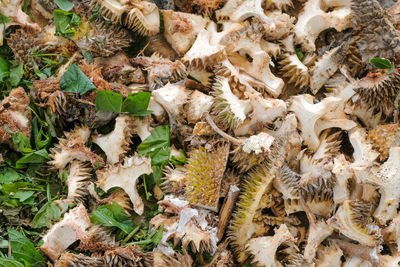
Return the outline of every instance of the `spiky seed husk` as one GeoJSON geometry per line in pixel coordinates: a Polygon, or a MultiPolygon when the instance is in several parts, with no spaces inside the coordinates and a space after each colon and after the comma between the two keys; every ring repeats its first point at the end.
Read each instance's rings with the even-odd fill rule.
{"type": "Polygon", "coordinates": [[[106,251],[104,254],[105,267],[123,266],[142,267],[149,266],[153,266],[153,260],[150,253],[144,253],[140,251],[137,247],[132,247],[130,244],[129,246],[114,248],[116,249],[106,251]]]}
{"type": "Polygon", "coordinates": [[[134,62],[132,63],[141,65],[147,72],[147,79],[149,84],[150,90],[154,90],[162,87],[169,83],[173,84],[184,79],[186,77],[187,73],[185,65],[181,62],[179,60],[173,61],[163,57],[159,53],[155,53],[150,57],[137,57],[131,61],[134,62]]]}
{"type": "Polygon", "coordinates": [[[72,39],[73,39],[79,48],[86,50],[93,51],[96,55],[105,56],[110,56],[127,47],[133,42],[133,38],[129,31],[118,25],[110,25],[103,22],[98,23],[97,22],[82,22],[81,26],[85,24],[88,26],[87,27],[79,26],[78,31],[72,39]]]}
{"type": "Polygon", "coordinates": [[[262,163],[265,159],[265,155],[262,153],[257,154],[254,152],[247,153],[243,151],[242,147],[237,147],[233,152],[232,150],[232,155],[230,159],[235,167],[239,172],[240,173],[245,173],[254,167],[262,163]]]}
{"type": "Polygon", "coordinates": [[[221,183],[226,166],[229,150],[229,144],[224,144],[217,147],[212,151],[208,153],[204,147],[197,148],[190,152],[188,161],[185,165],[186,184],[185,191],[185,199],[189,201],[190,204],[202,207],[216,211],[218,207],[221,183]]]}
{"type": "Polygon", "coordinates": [[[212,107],[212,115],[214,115],[217,123],[218,123],[229,129],[233,129],[237,127],[243,123],[250,108],[249,105],[248,100],[242,100],[235,95],[231,90],[228,78],[220,76],[217,76],[213,85],[213,90],[212,94],[215,98],[214,99],[214,103],[212,107]]]}
{"type": "Polygon", "coordinates": [[[115,248],[119,245],[115,240],[115,236],[113,235],[111,230],[103,226],[99,225],[91,225],[86,232],[88,237],[81,241],[78,247],[79,250],[96,252],[97,251],[103,251],[115,248]]]}
{"type": "Polygon", "coordinates": [[[55,264],[54,267],[85,267],[89,266],[94,267],[103,267],[104,263],[103,259],[93,256],[88,256],[81,254],[75,254],[67,252],[63,254],[62,254],[55,264]]]}
{"type": "Polygon", "coordinates": [[[359,81],[357,85],[354,89],[360,97],[359,101],[366,104],[370,107],[376,109],[374,110],[383,111],[387,115],[391,113],[395,107],[394,103],[400,89],[400,75],[397,69],[393,74],[380,73],[370,73],[365,77],[359,81]]]}
{"type": "Polygon", "coordinates": [[[282,67],[281,66],[281,70],[283,77],[289,78],[289,83],[293,83],[295,86],[299,86],[303,87],[308,86],[308,85],[310,81],[310,77],[308,67],[301,62],[296,54],[285,54],[282,59],[279,63],[282,67]]]}
{"type": "Polygon", "coordinates": [[[157,7],[154,3],[139,0],[135,0],[127,2],[121,3],[123,1],[97,0],[92,0],[92,6],[99,6],[101,14],[103,15],[115,23],[118,23],[142,35],[150,36],[158,33],[160,26],[159,11],[157,7]]]}
{"type": "Polygon", "coordinates": [[[39,32],[29,28],[20,28],[10,35],[7,39],[7,44],[11,49],[13,51],[15,59],[20,62],[24,63],[24,66],[31,70],[32,70],[35,65],[39,68],[42,66],[41,61],[39,57],[33,57],[32,53],[35,49],[37,52],[41,48],[39,40],[39,32]]]}
{"type": "Polygon", "coordinates": [[[170,166],[166,166],[163,171],[163,172],[165,176],[166,177],[162,178],[163,182],[161,186],[163,190],[164,191],[168,193],[173,193],[178,194],[184,191],[185,184],[186,180],[185,170],[184,168],[179,166],[174,169],[170,166]]]}
{"type": "Polygon", "coordinates": [[[378,244],[380,240],[381,236],[380,232],[379,227],[373,223],[371,217],[372,209],[372,205],[366,201],[346,200],[339,208],[334,216],[328,220],[328,224],[338,230],[339,232],[348,237],[359,242],[360,244],[368,246],[374,246],[378,244]]]}
{"type": "Polygon", "coordinates": [[[83,162],[77,161],[73,161],[70,165],[68,172],[68,176],[66,182],[68,189],[68,194],[67,199],[72,200],[77,202],[85,200],[83,199],[88,193],[87,187],[88,185],[88,181],[91,177],[90,173],[91,169],[88,165],[83,162]]]}
{"type": "Polygon", "coordinates": [[[244,249],[247,242],[252,236],[254,229],[252,225],[262,197],[270,188],[277,172],[284,162],[286,151],[287,149],[285,143],[286,137],[275,141],[272,146],[270,154],[266,156],[266,160],[249,172],[242,188],[238,203],[237,204],[237,209],[233,215],[228,233],[236,255],[239,262],[244,262],[248,256],[244,249]]]}
{"type": "Polygon", "coordinates": [[[358,32],[358,36],[356,36],[356,41],[358,49],[359,49],[364,63],[368,64],[370,60],[375,57],[380,57],[389,59],[393,59],[400,51],[400,38],[393,25],[388,18],[385,12],[377,0],[351,0],[353,15],[358,32]]]}

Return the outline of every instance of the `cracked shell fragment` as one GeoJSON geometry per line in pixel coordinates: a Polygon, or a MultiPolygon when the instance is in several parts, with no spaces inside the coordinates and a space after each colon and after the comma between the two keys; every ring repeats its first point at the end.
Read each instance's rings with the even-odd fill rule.
{"type": "Polygon", "coordinates": [[[137,155],[125,158],[123,163],[120,163],[116,165],[108,165],[103,169],[96,172],[98,181],[96,183],[102,190],[107,191],[114,187],[119,187],[123,189],[129,196],[133,205],[135,212],[140,215],[143,213],[144,207],[142,200],[138,192],[136,187],[138,182],[139,177],[144,174],[148,174],[152,173],[151,164],[151,158],[141,157],[137,155]]]}

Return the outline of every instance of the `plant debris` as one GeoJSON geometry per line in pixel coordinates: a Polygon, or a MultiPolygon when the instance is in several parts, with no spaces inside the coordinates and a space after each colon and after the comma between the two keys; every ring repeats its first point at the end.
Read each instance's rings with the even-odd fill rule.
{"type": "Polygon", "coordinates": [[[128,0],[0,0],[0,267],[88,266],[101,267],[134,266],[208,266],[323,267],[394,267],[400,265],[400,127],[399,123],[400,79],[400,3],[377,0],[128,0]]]}

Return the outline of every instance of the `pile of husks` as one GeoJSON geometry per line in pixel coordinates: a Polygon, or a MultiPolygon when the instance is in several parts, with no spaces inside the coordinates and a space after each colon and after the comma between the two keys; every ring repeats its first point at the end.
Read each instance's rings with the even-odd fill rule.
{"type": "Polygon", "coordinates": [[[396,267],[400,261],[400,126],[398,120],[400,97],[400,4],[389,1],[364,0],[77,0],[0,0],[0,266],[12,267],[79,266],[103,267],[122,266],[164,266],[369,267],[396,267]]]}

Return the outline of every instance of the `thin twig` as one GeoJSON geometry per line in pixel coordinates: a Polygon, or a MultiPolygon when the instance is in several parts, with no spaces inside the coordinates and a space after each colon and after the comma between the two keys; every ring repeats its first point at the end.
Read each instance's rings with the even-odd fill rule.
{"type": "Polygon", "coordinates": [[[243,143],[242,141],[238,139],[231,136],[223,131],[216,125],[208,112],[205,112],[203,115],[208,123],[212,129],[214,131],[220,135],[224,138],[233,143],[237,145],[242,145],[243,143]]]}

